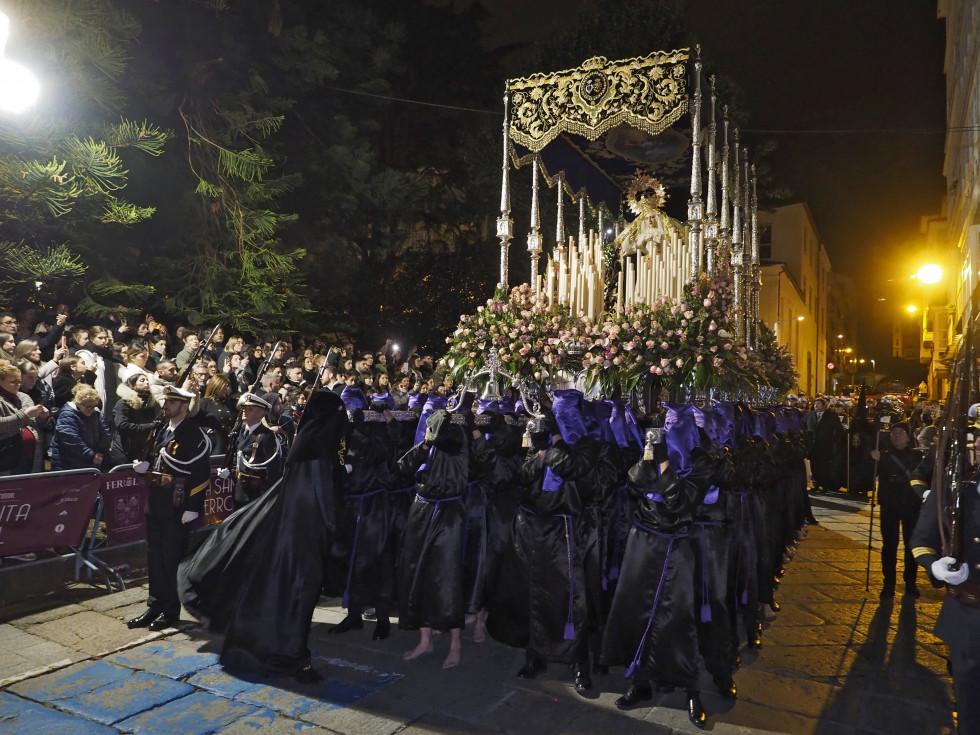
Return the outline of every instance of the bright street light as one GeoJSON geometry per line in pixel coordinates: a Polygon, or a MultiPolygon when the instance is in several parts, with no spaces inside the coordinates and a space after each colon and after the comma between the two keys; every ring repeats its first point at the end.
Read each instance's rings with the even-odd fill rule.
{"type": "Polygon", "coordinates": [[[784,322],[796,320],[797,321],[801,321],[805,320],[805,316],[801,315],[796,317],[791,317],[777,320],[773,324],[774,328],[777,324],[784,322]]]}
{"type": "Polygon", "coordinates": [[[919,282],[925,285],[932,285],[941,281],[944,274],[942,267],[936,264],[931,263],[922,266],[916,273],[916,277],[919,282]]]}
{"type": "Polygon", "coordinates": [[[3,57],[9,30],[9,18],[0,11],[0,112],[17,114],[25,111],[34,105],[40,94],[40,85],[34,74],[24,66],[3,57]]]}
{"type": "Polygon", "coordinates": [[[906,307],[907,311],[911,314],[915,313],[917,310],[917,306],[913,304],[911,304],[906,307]]]}

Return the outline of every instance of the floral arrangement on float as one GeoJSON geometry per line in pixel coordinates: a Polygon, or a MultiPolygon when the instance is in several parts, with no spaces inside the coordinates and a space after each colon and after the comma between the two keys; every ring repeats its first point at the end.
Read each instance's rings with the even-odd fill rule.
{"type": "Polygon", "coordinates": [[[684,286],[681,297],[677,301],[661,295],[650,305],[640,302],[629,305],[608,317],[584,358],[590,386],[598,383],[603,393],[627,395],[650,376],[671,392],[685,388],[696,391],[714,389],[733,391],[751,388],[756,378],[744,343],[734,337],[734,328],[731,322],[732,289],[726,276],[720,275],[713,280],[703,274],[684,286]]]}
{"type": "Polygon", "coordinates": [[[447,352],[440,362],[448,371],[455,384],[459,384],[468,376],[482,368],[487,354],[492,350],[497,353],[502,370],[514,376],[544,382],[569,359],[565,343],[569,337],[578,336],[584,327],[577,324],[571,325],[568,307],[558,304],[550,304],[536,297],[530,285],[523,284],[506,293],[502,288],[473,314],[461,316],[457,327],[452,336],[446,338],[447,352]]]}
{"type": "Polygon", "coordinates": [[[440,363],[457,384],[482,368],[489,350],[496,351],[503,372],[547,384],[559,371],[573,375],[584,374],[587,389],[596,388],[605,396],[628,396],[651,379],[671,393],[716,391],[723,394],[757,394],[762,387],[781,394],[796,386],[797,377],[790,354],[776,343],[774,332],[760,324],[760,349],[748,350],[741,339],[736,339],[732,316],[733,291],[726,273],[712,279],[703,274],[685,285],[680,299],[659,296],[651,305],[641,301],[604,315],[603,323],[595,324],[582,317],[571,317],[567,307],[535,296],[530,285],[523,284],[506,293],[501,289],[472,315],[462,315],[453,335],[446,338],[447,351],[440,363]]]}

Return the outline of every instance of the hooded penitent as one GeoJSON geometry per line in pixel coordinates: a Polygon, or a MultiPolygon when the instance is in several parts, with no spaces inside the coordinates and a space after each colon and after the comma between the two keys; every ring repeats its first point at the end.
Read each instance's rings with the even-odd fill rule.
{"type": "Polygon", "coordinates": [[[584,397],[581,391],[571,389],[555,391],[552,409],[563,439],[570,445],[573,445],[588,434],[583,414],[584,397]]]}
{"type": "Polygon", "coordinates": [[[429,394],[424,404],[420,418],[417,426],[414,444],[421,443],[426,434],[427,421],[430,416],[438,410],[445,409],[447,404],[447,399],[441,396],[429,394]]]}

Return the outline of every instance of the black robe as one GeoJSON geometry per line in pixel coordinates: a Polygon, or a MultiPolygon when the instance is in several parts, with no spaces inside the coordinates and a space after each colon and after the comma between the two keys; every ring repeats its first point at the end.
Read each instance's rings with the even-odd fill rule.
{"type": "Polygon", "coordinates": [[[404,629],[432,628],[441,631],[464,627],[465,617],[462,556],[465,515],[463,500],[468,474],[468,457],[462,428],[451,424],[449,413],[441,409],[429,417],[429,430],[433,437],[429,448],[424,442],[414,447],[398,461],[398,471],[404,477],[414,474],[416,492],[409,511],[404,533],[401,558],[398,572],[399,626],[404,629]]]}
{"type": "MultiPolygon", "coordinates": [[[[597,532],[594,512],[585,514],[586,507],[593,501],[593,473],[599,461],[599,444],[584,437],[571,447],[563,440],[557,440],[546,452],[543,463],[536,452],[531,454],[523,469],[524,494],[515,522],[515,544],[527,565],[528,593],[527,653],[529,657],[555,662],[582,663],[587,657],[588,634],[592,628],[586,585],[587,559],[597,559],[597,532]],[[549,490],[545,480],[548,468],[561,480],[557,488],[549,490]]],[[[588,568],[598,572],[597,565],[588,564],[588,568]]]]}
{"type": "Polygon", "coordinates": [[[487,552],[487,517],[488,495],[492,485],[491,472],[495,462],[495,450],[483,435],[475,439],[469,436],[469,476],[464,497],[465,521],[462,553],[464,581],[464,600],[467,614],[473,614],[484,608],[487,552]]]}
{"type": "Polygon", "coordinates": [[[729,536],[731,531],[734,497],[731,489],[733,473],[729,452],[724,448],[707,447],[703,440],[702,448],[706,449],[714,467],[708,497],[694,508],[691,539],[695,557],[695,614],[697,621],[698,645],[707,670],[717,680],[726,679],[730,676],[737,649],[734,644],[731,604],[728,594],[728,579],[730,564],[729,536]]]}
{"type": "Polygon", "coordinates": [[[389,542],[389,525],[388,494],[394,482],[391,460],[391,447],[386,423],[370,422],[356,427],[349,436],[347,448],[347,462],[352,469],[345,482],[346,493],[341,525],[333,555],[338,561],[335,572],[339,573],[328,586],[330,591],[342,596],[342,606],[356,613],[371,604],[387,614],[394,596],[394,557],[386,552],[389,542]]]}
{"type": "Polygon", "coordinates": [[[258,499],[232,514],[216,529],[195,554],[181,564],[178,578],[181,603],[213,631],[226,633],[220,661],[230,669],[269,675],[293,675],[311,662],[307,641],[313,613],[323,584],[325,566],[336,531],[343,467],[339,462],[347,420],[343,402],[331,391],[317,391],[309,403],[281,480],[258,499]]]}
{"type": "Polygon", "coordinates": [[[636,503],[636,517],[628,538],[623,564],[604,634],[601,659],[604,664],[627,666],[627,677],[639,671],[639,676],[665,685],[696,689],[698,678],[698,653],[694,606],[694,553],[690,543],[691,513],[701,494],[697,483],[690,476],[681,479],[669,467],[662,475],[656,462],[642,460],[630,470],[628,488],[636,503]]]}

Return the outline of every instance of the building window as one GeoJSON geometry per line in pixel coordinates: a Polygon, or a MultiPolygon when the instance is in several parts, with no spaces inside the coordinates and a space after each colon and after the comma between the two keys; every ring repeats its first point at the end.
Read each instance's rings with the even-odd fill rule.
{"type": "Polygon", "coordinates": [[[771,254],[772,246],[770,245],[760,245],[760,260],[771,260],[772,256],[771,254]]]}

